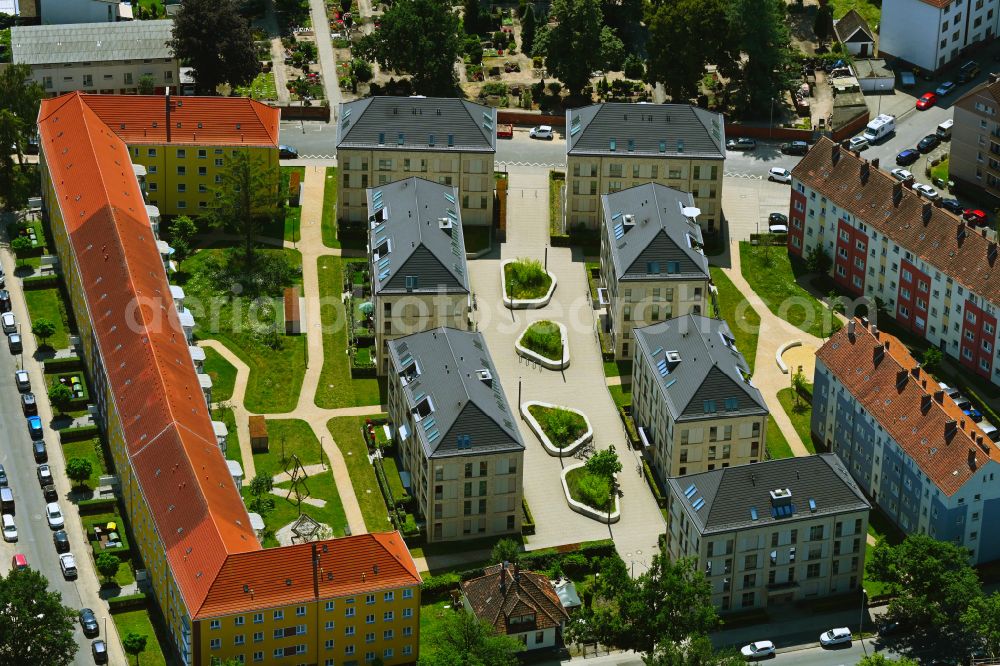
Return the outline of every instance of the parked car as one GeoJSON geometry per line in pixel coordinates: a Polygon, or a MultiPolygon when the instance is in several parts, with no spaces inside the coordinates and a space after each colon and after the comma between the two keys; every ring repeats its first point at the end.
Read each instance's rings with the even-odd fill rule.
{"type": "Polygon", "coordinates": [[[900,166],[907,166],[916,162],[920,155],[918,151],[914,149],[905,149],[899,153],[896,158],[896,164],[900,166]]]}
{"type": "MultiPolygon", "coordinates": [[[[47,452],[44,440],[40,437],[32,442],[34,460],[38,463],[47,462],[47,452]]],[[[36,416],[31,418],[37,418],[36,416]]]]}
{"type": "Polygon", "coordinates": [[[4,333],[7,334],[17,332],[17,324],[15,316],[13,313],[8,311],[0,314],[0,324],[4,333]]]}
{"type": "Polygon", "coordinates": [[[974,226],[982,226],[987,224],[987,214],[982,209],[970,209],[972,208],[963,210],[963,219],[970,224],[974,226]]]}
{"type": "Polygon", "coordinates": [[[12,306],[9,292],[4,289],[0,291],[0,312],[9,312],[12,306]]]}
{"type": "Polygon", "coordinates": [[[20,333],[12,333],[7,336],[9,350],[11,354],[19,354],[23,352],[23,345],[20,333]]]}
{"type": "Polygon", "coordinates": [[[925,110],[935,105],[938,98],[937,93],[929,92],[922,95],[916,102],[916,109],[921,110],[925,110]]]}
{"type": "Polygon", "coordinates": [[[554,133],[552,127],[547,125],[541,125],[532,128],[529,132],[529,137],[531,138],[545,140],[550,140],[554,138],[554,133]]]}
{"type": "Polygon", "coordinates": [[[95,664],[104,664],[108,663],[108,656],[107,645],[103,639],[98,639],[93,641],[92,642],[92,653],[95,664]]]}
{"type": "Polygon", "coordinates": [[[3,465],[0,465],[0,487],[8,487],[8,478],[5,471],[3,465]]]}
{"type": "Polygon", "coordinates": [[[21,396],[21,402],[22,410],[25,416],[30,416],[37,415],[38,412],[37,407],[37,403],[33,393],[23,393],[21,396]]]}
{"type": "Polygon", "coordinates": [[[279,159],[297,159],[299,155],[297,150],[293,147],[285,145],[279,145],[279,159]]]}
{"type": "Polygon", "coordinates": [[[53,479],[51,469],[48,464],[45,463],[37,465],[36,474],[41,487],[51,484],[53,479]]]}
{"type": "Polygon", "coordinates": [[[0,512],[13,514],[16,512],[16,508],[13,489],[8,486],[0,488],[0,512]]]}
{"type": "Polygon", "coordinates": [[[809,149],[808,143],[804,141],[791,141],[781,145],[780,149],[783,154],[792,155],[805,155],[809,149]]]}
{"type": "Polygon", "coordinates": [[[841,627],[829,630],[820,635],[820,644],[824,647],[847,644],[851,643],[852,638],[850,629],[846,627],[841,627]]]}
{"type": "Polygon", "coordinates": [[[959,215],[964,214],[964,209],[960,202],[957,199],[951,198],[942,200],[941,205],[944,209],[952,213],[959,215]]]}
{"type": "Polygon", "coordinates": [[[14,372],[15,379],[15,383],[19,391],[23,393],[31,390],[29,374],[24,370],[18,370],[14,372]]]}
{"type": "Polygon", "coordinates": [[[89,608],[82,608],[79,612],[79,620],[85,636],[89,638],[93,638],[99,636],[100,633],[99,626],[96,616],[93,610],[89,608]]]}
{"type": "Polygon", "coordinates": [[[31,416],[27,418],[27,426],[29,433],[33,440],[40,440],[43,436],[43,432],[41,419],[37,416],[31,416]]]}
{"type": "Polygon", "coordinates": [[[912,189],[928,199],[933,200],[939,197],[938,191],[928,185],[920,183],[914,183],[912,189]]]}
{"type": "Polygon", "coordinates": [[[28,563],[25,554],[18,553],[12,556],[11,565],[13,569],[19,570],[28,568],[28,563]]]}
{"type": "Polygon", "coordinates": [[[778,224],[769,224],[768,229],[769,233],[776,234],[784,234],[788,233],[788,229],[787,225],[783,224],[778,224]]]}
{"type": "Polygon", "coordinates": [[[849,139],[847,147],[850,149],[856,151],[862,151],[868,148],[870,145],[868,138],[862,135],[858,135],[849,139]]]}
{"type": "Polygon", "coordinates": [[[50,484],[42,486],[43,497],[46,503],[55,502],[59,501],[59,497],[54,485],[50,484]]]}
{"type": "Polygon", "coordinates": [[[922,153],[926,153],[932,150],[940,144],[940,138],[935,134],[930,134],[921,139],[916,148],[922,153]]]}
{"type": "Polygon", "coordinates": [[[969,61],[961,65],[958,76],[958,82],[963,83],[970,81],[978,75],[980,71],[980,67],[978,63],[974,61],[969,61]]]}
{"type": "Polygon", "coordinates": [[[742,647],[740,651],[742,656],[749,660],[758,660],[768,658],[775,656],[775,647],[772,641],[758,641],[742,647]]]}
{"type": "Polygon", "coordinates": [[[913,174],[909,171],[905,169],[901,168],[893,168],[890,172],[896,179],[903,182],[913,180],[914,178],[913,174]]]}
{"type": "Polygon", "coordinates": [[[971,408],[971,401],[967,397],[960,393],[956,395],[952,396],[952,398],[958,407],[964,411],[971,408]]]}
{"type": "Polygon", "coordinates": [[[60,567],[65,579],[69,580],[77,578],[78,573],[74,556],[70,553],[64,553],[59,556],[60,567]]]}
{"type": "Polygon", "coordinates": [[[13,515],[6,513],[2,514],[2,529],[4,541],[12,543],[18,541],[18,534],[13,515]]]}
{"type": "Polygon", "coordinates": [[[46,512],[46,519],[50,528],[54,530],[62,529],[64,526],[64,518],[58,503],[53,502],[46,505],[45,514],[46,512]]]}
{"type": "Polygon", "coordinates": [[[728,150],[741,151],[753,151],[756,147],[756,141],[751,138],[743,137],[741,138],[731,139],[727,141],[726,147],[728,150]]]}
{"type": "Polygon", "coordinates": [[[788,220],[787,216],[779,212],[771,212],[768,217],[768,224],[782,224],[787,225],[788,220]]]}
{"type": "Polygon", "coordinates": [[[53,533],[53,542],[57,553],[61,553],[68,552],[70,548],[70,545],[67,533],[63,530],[59,530],[53,533]]]}
{"type": "Polygon", "coordinates": [[[969,418],[974,422],[978,423],[978,422],[982,421],[983,417],[982,413],[974,407],[972,407],[963,410],[963,414],[969,418]]]}
{"type": "Polygon", "coordinates": [[[781,167],[770,167],[768,174],[768,180],[783,183],[790,183],[792,177],[790,172],[788,169],[781,167]]]}
{"type": "Polygon", "coordinates": [[[939,85],[935,92],[939,96],[944,96],[952,92],[956,88],[956,84],[951,81],[946,81],[939,85]]]}

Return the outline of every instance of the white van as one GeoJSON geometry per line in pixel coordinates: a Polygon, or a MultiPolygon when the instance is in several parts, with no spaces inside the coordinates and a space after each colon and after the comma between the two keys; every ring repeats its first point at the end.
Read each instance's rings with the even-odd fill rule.
{"type": "Polygon", "coordinates": [[[873,120],[869,122],[862,136],[867,139],[870,144],[876,143],[888,137],[895,132],[895,117],[888,114],[881,114],[873,120]]]}
{"type": "Polygon", "coordinates": [[[947,140],[951,138],[953,123],[953,119],[947,119],[938,125],[935,133],[940,139],[947,140]]]}

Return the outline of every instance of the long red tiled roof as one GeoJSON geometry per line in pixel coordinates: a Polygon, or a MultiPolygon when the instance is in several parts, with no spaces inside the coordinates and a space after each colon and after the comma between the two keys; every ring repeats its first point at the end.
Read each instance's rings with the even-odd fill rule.
{"type": "Polygon", "coordinates": [[[422,579],[399,532],[387,532],[361,535],[340,539],[306,543],[256,552],[230,556],[214,582],[198,615],[203,618],[362,593],[366,591],[419,585],[422,579]]]}
{"type": "Polygon", "coordinates": [[[992,242],[943,209],[925,200],[908,187],[903,185],[898,203],[894,201],[893,191],[898,181],[863,158],[823,137],[792,170],[793,177],[824,196],[837,206],[848,211],[874,229],[909,250],[940,271],[996,304],[1000,304],[1000,270],[995,255],[990,254],[992,242]],[[868,177],[862,180],[862,168],[868,168],[868,177]],[[925,217],[925,204],[930,205],[925,217]]]}
{"type": "MultiPolygon", "coordinates": [[[[278,109],[247,98],[237,97],[174,96],[169,97],[171,106],[169,125],[170,144],[185,145],[219,145],[276,147],[278,145],[280,113],[278,109]]],[[[167,98],[162,95],[123,96],[119,95],[97,95],[74,92],[66,96],[81,96],[86,105],[118,136],[128,144],[167,144],[168,126],[166,111],[167,98]]]]}
{"type": "Polygon", "coordinates": [[[815,354],[862,406],[870,414],[940,490],[949,496],[955,493],[971,478],[975,471],[969,464],[969,451],[975,451],[978,466],[989,460],[1000,461],[1000,453],[994,445],[948,396],[938,393],[939,385],[921,369],[904,345],[896,338],[882,331],[872,331],[859,318],[855,322],[853,335],[848,325],[836,333],[815,354]],[[954,433],[946,436],[949,421],[953,423],[954,433]],[[876,363],[877,349],[882,349],[884,356],[876,363]],[[905,381],[899,381],[901,373],[906,373],[905,381]]]}

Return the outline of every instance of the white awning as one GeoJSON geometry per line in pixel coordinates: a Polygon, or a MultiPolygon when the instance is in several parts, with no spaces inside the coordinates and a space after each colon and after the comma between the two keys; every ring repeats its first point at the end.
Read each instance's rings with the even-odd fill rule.
{"type": "Polygon", "coordinates": [[[409,438],[410,433],[407,426],[404,424],[400,425],[398,430],[399,432],[399,436],[401,440],[405,440],[409,438]]]}
{"type": "Polygon", "coordinates": [[[608,291],[606,288],[598,288],[597,290],[599,305],[602,306],[607,306],[611,304],[611,303],[608,291]]]}
{"type": "Polygon", "coordinates": [[[204,349],[199,346],[195,345],[189,345],[189,352],[191,357],[194,362],[203,362],[206,358],[206,354],[204,349]]]}
{"type": "Polygon", "coordinates": [[[638,432],[641,442],[644,448],[648,448],[652,445],[648,438],[644,427],[639,427],[638,432]]]}

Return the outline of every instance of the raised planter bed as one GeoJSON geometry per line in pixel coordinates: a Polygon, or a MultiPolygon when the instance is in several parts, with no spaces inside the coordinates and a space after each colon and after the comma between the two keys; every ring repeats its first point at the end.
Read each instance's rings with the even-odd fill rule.
{"type": "Polygon", "coordinates": [[[562,471],[561,478],[562,485],[565,497],[568,504],[573,511],[585,516],[603,523],[617,523],[620,519],[620,505],[618,496],[615,493],[614,500],[614,509],[610,514],[576,500],[571,496],[567,476],[571,471],[585,467],[585,463],[582,462],[577,464],[568,466],[562,471]]]}
{"type": "Polygon", "coordinates": [[[560,457],[572,455],[582,446],[593,439],[593,430],[589,420],[583,412],[571,408],[538,401],[529,401],[522,404],[520,408],[523,416],[542,444],[548,454],[555,457],[560,457]],[[539,422],[531,412],[531,407],[538,407],[548,409],[559,409],[579,415],[583,420],[586,426],[586,431],[578,438],[560,449],[557,445],[552,442],[539,422]]]}
{"type": "Polygon", "coordinates": [[[532,323],[519,337],[515,343],[516,352],[521,356],[537,363],[543,367],[552,370],[562,370],[569,366],[570,362],[570,355],[568,347],[568,334],[565,325],[559,322],[547,322],[541,321],[532,323]],[[534,327],[544,323],[548,323],[552,324],[558,328],[561,340],[562,353],[559,359],[551,358],[530,349],[525,346],[522,342],[526,334],[534,327]]]}
{"type": "Polygon", "coordinates": [[[547,305],[551,299],[557,284],[556,276],[550,272],[545,272],[551,280],[551,282],[546,293],[536,298],[524,299],[526,298],[513,298],[508,295],[507,282],[507,265],[518,263],[518,260],[507,260],[502,262],[500,267],[502,291],[504,305],[511,309],[534,309],[541,308],[547,305]]]}

